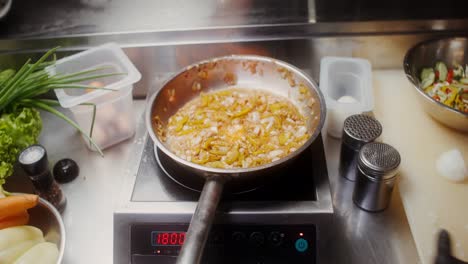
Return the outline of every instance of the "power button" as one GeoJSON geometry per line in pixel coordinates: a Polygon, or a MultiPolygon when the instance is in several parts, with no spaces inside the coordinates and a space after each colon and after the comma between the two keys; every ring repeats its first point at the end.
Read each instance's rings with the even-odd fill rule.
{"type": "Polygon", "coordinates": [[[298,252],[305,252],[308,248],[309,244],[308,246],[308,241],[302,238],[298,238],[300,239],[297,239],[295,243],[295,247],[298,252]]]}

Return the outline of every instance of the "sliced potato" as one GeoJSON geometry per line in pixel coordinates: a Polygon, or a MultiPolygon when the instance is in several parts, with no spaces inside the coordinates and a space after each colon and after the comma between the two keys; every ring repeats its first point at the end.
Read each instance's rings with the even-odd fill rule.
{"type": "Polygon", "coordinates": [[[16,260],[13,264],[56,264],[59,255],[59,251],[56,245],[52,243],[48,242],[43,242],[34,246],[24,253],[21,257],[16,260]]]}
{"type": "Polygon", "coordinates": [[[35,227],[26,225],[24,226],[19,226],[7,228],[0,230],[0,251],[4,250],[21,242],[28,240],[37,240],[43,238],[43,234],[41,230],[35,227]]]}
{"type": "Polygon", "coordinates": [[[1,251],[0,252],[0,263],[12,263],[16,260],[27,251],[34,246],[39,243],[44,242],[44,238],[40,238],[40,239],[31,240],[27,240],[16,244],[1,251]]]}

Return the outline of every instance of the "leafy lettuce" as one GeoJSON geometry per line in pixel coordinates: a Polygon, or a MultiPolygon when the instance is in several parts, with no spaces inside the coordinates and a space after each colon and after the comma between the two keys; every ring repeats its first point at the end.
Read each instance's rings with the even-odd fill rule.
{"type": "Polygon", "coordinates": [[[7,177],[13,174],[13,166],[16,161],[19,154],[22,150],[32,144],[37,143],[42,127],[42,123],[40,115],[38,111],[32,108],[25,108],[18,108],[9,113],[3,113],[0,117],[0,196],[3,190],[2,186],[5,182],[7,177]]]}

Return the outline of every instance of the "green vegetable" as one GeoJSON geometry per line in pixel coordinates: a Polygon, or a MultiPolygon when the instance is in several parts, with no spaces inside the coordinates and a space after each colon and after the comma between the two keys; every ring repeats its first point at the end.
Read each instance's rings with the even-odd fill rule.
{"type": "Polygon", "coordinates": [[[434,70],[431,68],[423,68],[421,72],[420,79],[423,80],[427,78],[428,78],[431,73],[434,73],[434,70]]]}
{"type": "Polygon", "coordinates": [[[435,74],[433,69],[431,68],[424,68],[421,73],[421,78],[422,84],[421,84],[423,89],[433,84],[435,80],[435,74]]]}
{"type": "Polygon", "coordinates": [[[448,70],[446,66],[443,62],[437,62],[435,66],[436,71],[440,72],[439,73],[439,81],[444,81],[448,78],[447,77],[448,70]]]}
{"type": "MultiPolygon", "coordinates": [[[[52,63],[44,61],[53,54],[54,54],[57,48],[50,50],[34,63],[29,60],[13,75],[12,75],[0,85],[0,113],[10,111],[10,109],[23,106],[36,108],[50,112],[63,119],[68,123],[77,128],[77,124],[63,115],[59,115],[57,111],[49,111],[52,107],[57,105],[57,101],[45,100],[38,99],[36,98],[54,89],[104,89],[106,88],[92,87],[76,83],[88,80],[93,80],[99,78],[117,75],[122,73],[98,74],[93,74],[106,68],[104,67],[96,68],[71,74],[63,75],[55,75],[51,76],[43,69],[52,63]]],[[[102,156],[102,151],[88,135],[79,129],[98,151],[102,156]]],[[[92,122],[94,123],[95,113],[92,122]]]]}
{"type": "Polygon", "coordinates": [[[36,109],[49,112],[62,119],[82,133],[98,151],[102,155],[102,151],[91,138],[96,114],[96,105],[89,103],[84,104],[93,107],[92,125],[89,134],[84,131],[72,120],[53,107],[59,106],[58,100],[52,100],[40,99],[40,96],[45,94],[54,89],[100,89],[113,90],[104,88],[90,86],[79,84],[81,82],[121,74],[121,73],[100,74],[97,72],[107,69],[107,67],[100,67],[70,74],[61,74],[51,75],[45,68],[55,63],[55,59],[52,61],[46,61],[50,56],[54,55],[57,48],[53,48],[44,54],[40,59],[33,63],[29,58],[21,68],[16,71],[9,69],[0,72],[0,114],[2,117],[3,126],[0,122],[0,197],[3,189],[1,185],[5,183],[5,178],[12,174],[13,165],[19,152],[27,146],[36,142],[42,126],[40,116],[36,109]]]}
{"type": "Polygon", "coordinates": [[[468,84],[468,78],[464,78],[460,79],[460,82],[464,84],[468,84]]]}
{"type": "Polygon", "coordinates": [[[0,117],[0,193],[3,191],[2,186],[5,182],[6,177],[10,176],[13,172],[13,166],[16,161],[19,152],[28,146],[37,142],[42,127],[42,123],[39,112],[37,110],[30,108],[22,107],[14,109],[11,113],[3,113],[0,117]]]}
{"type": "Polygon", "coordinates": [[[454,65],[453,74],[454,72],[454,79],[458,80],[464,77],[465,75],[465,74],[464,70],[462,66],[458,64],[454,65]]]}
{"type": "Polygon", "coordinates": [[[2,84],[7,80],[12,77],[15,73],[16,72],[12,69],[8,69],[6,70],[5,70],[1,72],[0,73],[0,84],[2,84]]]}

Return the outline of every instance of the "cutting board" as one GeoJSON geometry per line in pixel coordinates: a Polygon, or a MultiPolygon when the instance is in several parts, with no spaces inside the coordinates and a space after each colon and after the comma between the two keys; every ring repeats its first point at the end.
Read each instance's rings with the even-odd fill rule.
{"type": "Polygon", "coordinates": [[[424,112],[418,103],[416,93],[402,70],[383,70],[373,72],[373,82],[375,101],[375,116],[382,124],[383,128],[382,141],[390,144],[397,148],[402,158],[399,181],[399,190],[417,248],[422,263],[432,263],[437,252],[436,248],[437,234],[440,228],[446,228],[452,236],[452,247],[457,258],[468,261],[468,181],[461,183],[454,183],[438,175],[435,164],[440,154],[454,148],[458,148],[462,153],[466,164],[468,164],[468,135],[447,128],[437,122],[424,112]]]}

